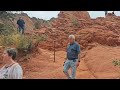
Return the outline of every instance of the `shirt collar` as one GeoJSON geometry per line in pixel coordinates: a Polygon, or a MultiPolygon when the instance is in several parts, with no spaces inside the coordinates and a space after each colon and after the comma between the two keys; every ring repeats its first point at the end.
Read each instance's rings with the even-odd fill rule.
{"type": "Polygon", "coordinates": [[[71,44],[69,45],[73,45],[75,42],[75,41],[71,44]]]}

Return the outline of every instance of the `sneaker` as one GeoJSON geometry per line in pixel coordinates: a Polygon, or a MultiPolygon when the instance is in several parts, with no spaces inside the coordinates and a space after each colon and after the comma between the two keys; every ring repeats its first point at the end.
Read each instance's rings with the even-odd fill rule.
{"type": "Polygon", "coordinates": [[[72,79],[72,77],[70,75],[68,79],[72,79]]]}

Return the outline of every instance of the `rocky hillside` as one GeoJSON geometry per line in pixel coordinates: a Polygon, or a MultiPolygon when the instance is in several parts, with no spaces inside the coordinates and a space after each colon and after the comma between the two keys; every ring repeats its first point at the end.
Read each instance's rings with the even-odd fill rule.
{"type": "MultiPolygon", "coordinates": [[[[25,73],[25,77],[30,78],[62,78],[66,77],[63,74],[62,69],[62,65],[64,61],[65,51],[67,44],[68,35],[73,34],[76,36],[76,39],[80,45],[82,50],[81,51],[81,62],[78,71],[77,77],[80,78],[120,78],[120,74],[119,69],[120,68],[114,67],[113,61],[117,59],[118,60],[120,60],[120,32],[120,16],[117,16],[110,13],[104,18],[105,17],[99,17],[95,19],[91,19],[89,13],[86,11],[61,11],[58,16],[58,18],[53,18],[47,22],[43,20],[41,20],[34,18],[30,19],[28,15],[23,15],[22,16],[26,21],[27,25],[27,29],[25,30],[31,30],[33,31],[27,32],[26,31],[26,35],[30,35],[34,33],[36,35],[40,36],[45,35],[47,36],[46,40],[40,43],[39,43],[38,47],[41,49],[42,47],[41,53],[37,54],[37,56],[33,58],[32,56],[31,59],[27,64],[27,66],[25,62],[20,63],[23,65],[25,73]],[[53,60],[54,40],[55,42],[56,53],[57,62],[53,64],[53,60]],[[39,21],[40,25],[40,27],[38,23],[38,28],[34,30],[32,30],[34,28],[34,24],[39,21]],[[48,74],[44,72],[45,70],[52,72],[48,74]],[[57,69],[53,72],[50,71],[54,69],[57,69]],[[62,71],[58,73],[58,70],[62,71]],[[37,71],[41,70],[40,73],[37,71]],[[45,73],[43,75],[42,71],[43,72],[45,73]],[[51,76],[55,75],[54,76],[54,77],[51,76]],[[49,54],[47,53],[50,52],[49,54]]],[[[15,21],[14,19],[14,24],[19,16],[21,16],[21,15],[17,15],[15,21]]]]}
{"type": "Polygon", "coordinates": [[[58,18],[51,21],[52,27],[53,28],[46,28],[46,32],[44,33],[47,33],[49,37],[47,41],[44,43],[48,43],[42,47],[45,47],[43,48],[50,49],[50,51],[53,47],[53,40],[56,40],[56,47],[57,49],[65,47],[67,43],[66,40],[69,34],[74,34],[76,36],[76,40],[81,44],[81,48],[84,49],[88,49],[94,46],[93,44],[96,43],[103,45],[112,46],[119,46],[120,44],[120,25],[119,27],[120,21],[120,17],[109,14],[106,18],[102,17],[98,17],[97,19],[91,19],[88,12],[79,11],[75,12],[75,11],[72,13],[73,12],[61,11],[58,18]],[[82,17],[83,15],[83,19],[82,17]]]}

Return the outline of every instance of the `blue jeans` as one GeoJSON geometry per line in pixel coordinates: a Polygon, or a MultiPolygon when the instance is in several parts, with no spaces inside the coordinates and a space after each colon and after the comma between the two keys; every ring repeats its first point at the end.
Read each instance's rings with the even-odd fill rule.
{"type": "Polygon", "coordinates": [[[18,27],[20,33],[24,34],[24,25],[23,27],[19,26],[18,27]]]}
{"type": "Polygon", "coordinates": [[[78,61],[77,58],[75,62],[72,60],[66,60],[65,64],[64,62],[64,67],[63,71],[69,80],[70,79],[75,79],[76,77],[76,71],[77,67],[76,66],[76,62],[78,61]],[[68,71],[71,67],[71,75],[69,75],[68,71]]]}

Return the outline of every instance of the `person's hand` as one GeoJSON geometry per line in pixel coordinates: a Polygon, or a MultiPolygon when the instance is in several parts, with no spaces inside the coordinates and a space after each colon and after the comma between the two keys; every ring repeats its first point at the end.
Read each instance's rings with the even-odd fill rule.
{"type": "Polygon", "coordinates": [[[66,61],[64,61],[63,67],[64,65],[66,61]]]}
{"type": "Polygon", "coordinates": [[[63,67],[67,59],[67,57],[65,57],[65,60],[63,65],[63,67]]]}
{"type": "Polygon", "coordinates": [[[77,62],[76,64],[77,68],[79,66],[79,62],[77,62]]]}

